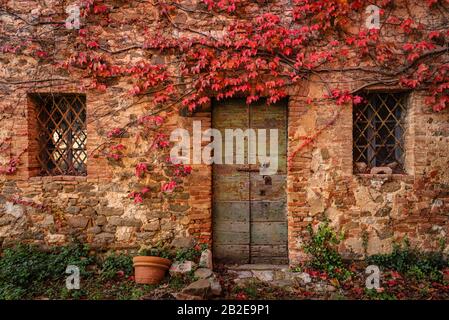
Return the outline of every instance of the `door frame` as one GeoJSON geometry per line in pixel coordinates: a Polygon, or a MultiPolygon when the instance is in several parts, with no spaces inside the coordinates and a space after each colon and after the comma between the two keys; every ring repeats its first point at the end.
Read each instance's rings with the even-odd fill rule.
{"type": "MultiPolygon", "coordinates": [[[[287,225],[286,227],[287,237],[286,247],[288,264],[291,262],[290,255],[290,230],[289,219],[290,221],[288,198],[288,180],[290,175],[289,173],[288,154],[290,146],[289,139],[289,113],[290,97],[288,96],[280,100],[283,101],[286,109],[285,121],[286,141],[285,151],[286,153],[286,172],[285,191],[285,214],[286,216],[285,221],[287,225]]],[[[214,199],[214,182],[213,165],[212,163],[210,172],[211,174],[211,186],[210,184],[211,192],[211,235],[210,239],[211,239],[212,248],[213,250],[214,244],[214,205],[213,207],[214,199]]],[[[251,258],[251,198],[249,201],[249,244],[249,248],[250,260],[251,258]]],[[[211,99],[210,106],[210,110],[211,128],[213,128],[213,110],[215,107],[217,101],[215,99],[211,99]]],[[[244,97],[235,97],[233,98],[226,99],[222,101],[233,100],[244,99],[244,97]]],[[[251,106],[252,105],[248,106],[249,120],[250,122],[250,110],[251,106]]],[[[249,189],[248,191],[251,196],[251,183],[249,183],[249,189]]],[[[213,256],[215,256],[214,252],[212,250],[213,256]]]]}

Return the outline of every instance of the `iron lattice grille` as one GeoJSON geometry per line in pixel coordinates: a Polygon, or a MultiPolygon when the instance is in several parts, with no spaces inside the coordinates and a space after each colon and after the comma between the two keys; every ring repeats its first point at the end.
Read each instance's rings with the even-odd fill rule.
{"type": "Polygon", "coordinates": [[[364,103],[354,107],[353,128],[353,152],[355,167],[359,172],[375,167],[388,167],[392,168],[394,173],[404,173],[404,159],[405,153],[404,144],[405,122],[406,108],[408,97],[408,93],[368,93],[363,95],[364,103]]]}
{"type": "Polygon", "coordinates": [[[84,95],[72,94],[40,94],[35,97],[37,108],[37,119],[39,127],[39,160],[41,168],[41,175],[86,175],[86,162],[87,158],[86,143],[87,138],[86,129],[86,99],[84,95]]]}

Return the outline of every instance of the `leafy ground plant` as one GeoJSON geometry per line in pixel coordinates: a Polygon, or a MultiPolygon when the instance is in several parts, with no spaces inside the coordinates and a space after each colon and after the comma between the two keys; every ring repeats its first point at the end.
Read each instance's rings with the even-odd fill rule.
{"type": "Polygon", "coordinates": [[[132,257],[128,255],[122,254],[113,254],[106,257],[102,264],[102,268],[100,273],[101,279],[112,279],[118,276],[122,276],[129,277],[133,275],[133,264],[132,257]]]}
{"type": "Polygon", "coordinates": [[[37,247],[28,245],[19,245],[14,248],[6,249],[3,254],[0,260],[0,299],[13,299],[26,298],[33,294],[43,290],[43,283],[46,281],[57,281],[62,279],[66,276],[65,272],[67,265],[76,265],[80,270],[80,275],[85,276],[89,274],[87,266],[93,263],[93,258],[89,256],[87,247],[80,244],[74,244],[69,246],[54,248],[47,252],[41,251],[37,247]]]}
{"type": "Polygon", "coordinates": [[[161,245],[159,245],[154,247],[148,248],[143,248],[139,251],[138,255],[143,256],[152,256],[164,258],[172,260],[174,255],[170,249],[161,245]]]}
{"type": "MultiPolygon", "coordinates": [[[[104,258],[91,255],[89,248],[82,245],[75,245],[55,248],[49,251],[41,251],[36,246],[22,245],[4,251],[0,258],[0,299],[112,299],[174,299],[172,294],[180,291],[195,280],[193,272],[182,276],[174,277],[167,276],[159,285],[148,286],[136,284],[131,275],[131,257],[124,254],[112,254],[104,258]],[[79,266],[81,273],[81,288],[77,290],[67,290],[65,283],[66,275],[65,268],[69,263],[79,266]]],[[[337,285],[329,272],[323,271],[314,271],[318,276],[313,275],[311,270],[303,269],[311,273],[312,281],[306,286],[295,282],[291,284],[262,282],[255,279],[248,281],[235,281],[236,275],[227,271],[223,266],[217,265],[215,271],[223,289],[222,299],[377,299],[449,299],[449,285],[443,282],[421,281],[411,277],[410,273],[402,275],[395,271],[382,273],[381,290],[365,291],[366,265],[365,261],[351,264],[351,277],[337,285]],[[325,289],[330,285],[333,289],[325,289]]],[[[334,257],[314,266],[327,266],[330,261],[336,261],[344,268],[344,263],[334,257]]],[[[323,230],[316,235],[329,232],[323,230]]],[[[322,256],[329,257],[328,253],[322,256]]],[[[395,262],[398,266],[403,264],[395,262]]]]}
{"type": "Polygon", "coordinates": [[[367,262],[384,268],[388,270],[394,270],[417,280],[428,280],[441,282],[443,279],[443,275],[442,271],[449,266],[447,260],[444,256],[442,249],[434,252],[422,252],[415,248],[411,247],[409,242],[406,238],[402,244],[395,244],[391,253],[374,255],[367,258],[367,262]]]}
{"type": "Polygon", "coordinates": [[[207,244],[200,244],[202,245],[197,245],[191,248],[184,248],[177,251],[175,256],[175,260],[183,262],[188,260],[191,261],[198,262],[200,258],[202,251],[203,251],[208,248],[207,244]]]}
{"type": "Polygon", "coordinates": [[[36,246],[22,244],[15,247],[4,250],[0,258],[0,300],[31,299],[47,298],[53,299],[139,299],[155,288],[148,286],[135,284],[132,277],[133,273],[132,256],[124,254],[112,254],[103,259],[89,254],[89,248],[81,244],[74,244],[66,246],[53,248],[46,252],[36,246]],[[76,265],[80,270],[81,281],[82,285],[79,290],[67,290],[65,280],[67,276],[65,272],[68,265],[76,265]]]}
{"type": "Polygon", "coordinates": [[[350,276],[350,272],[346,267],[341,256],[337,251],[337,247],[344,235],[339,235],[331,228],[327,222],[326,222],[319,225],[316,233],[310,224],[308,227],[308,231],[311,237],[306,242],[303,248],[306,253],[310,255],[311,259],[308,264],[311,268],[325,272],[331,277],[341,280],[345,280],[350,276]]]}
{"type": "Polygon", "coordinates": [[[383,291],[379,292],[374,289],[365,289],[365,293],[367,298],[373,300],[397,300],[396,296],[393,295],[393,294],[386,292],[383,291]]]}

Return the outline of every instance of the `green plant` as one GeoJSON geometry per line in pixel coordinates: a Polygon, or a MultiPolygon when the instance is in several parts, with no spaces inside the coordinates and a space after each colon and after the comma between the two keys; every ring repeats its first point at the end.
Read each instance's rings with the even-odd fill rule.
{"type": "Polygon", "coordinates": [[[367,262],[370,264],[374,264],[389,270],[394,270],[418,280],[427,279],[433,281],[442,281],[442,275],[441,270],[448,267],[448,262],[445,258],[442,251],[430,252],[421,252],[417,249],[411,247],[409,242],[406,238],[402,244],[394,244],[393,249],[391,253],[374,255],[367,258],[367,262]]]}
{"type": "Polygon", "coordinates": [[[128,277],[133,274],[133,264],[132,259],[129,255],[121,254],[115,255],[117,254],[113,254],[106,257],[102,264],[102,268],[99,276],[103,279],[112,279],[116,277],[121,270],[124,276],[128,277]]]}
{"type": "Polygon", "coordinates": [[[139,255],[144,256],[152,256],[164,258],[169,259],[173,259],[173,255],[171,251],[166,247],[159,245],[158,246],[150,248],[146,248],[142,249],[139,251],[139,255]]]}
{"type": "Polygon", "coordinates": [[[55,247],[48,251],[43,251],[36,246],[22,244],[4,251],[0,259],[0,299],[30,299],[44,297],[51,299],[137,299],[157,287],[138,285],[124,277],[115,277],[120,270],[127,276],[133,273],[131,256],[123,254],[111,254],[102,260],[89,254],[89,248],[81,244],[76,244],[60,247],[55,247]],[[77,290],[68,290],[65,285],[67,275],[65,271],[68,265],[75,265],[79,267],[81,277],[81,288],[77,290]]]}
{"type": "Polygon", "coordinates": [[[315,233],[311,225],[308,226],[308,230],[310,237],[306,242],[303,248],[305,252],[311,256],[311,260],[307,263],[312,268],[326,272],[331,277],[343,280],[347,279],[350,275],[350,273],[343,262],[341,255],[337,252],[337,246],[343,238],[343,234],[338,235],[329,225],[327,222],[318,225],[318,230],[315,233]]]}
{"type": "Polygon", "coordinates": [[[180,275],[176,276],[174,276],[169,278],[168,283],[169,287],[175,290],[180,290],[186,286],[191,282],[187,277],[180,275]]]}
{"type": "Polygon", "coordinates": [[[49,253],[47,257],[48,268],[54,273],[58,275],[65,276],[65,271],[68,265],[74,265],[80,268],[80,276],[87,276],[92,273],[88,270],[88,266],[93,264],[96,262],[93,256],[89,255],[89,249],[88,245],[83,244],[79,243],[74,243],[69,245],[60,247],[53,248],[49,253]]]}
{"type": "Polygon", "coordinates": [[[253,279],[252,279],[239,286],[235,286],[232,290],[233,294],[240,294],[242,293],[250,299],[260,299],[259,292],[260,289],[265,287],[260,281],[253,279]]]}
{"type": "Polygon", "coordinates": [[[66,299],[79,300],[85,297],[86,295],[86,291],[83,289],[73,290],[69,290],[64,286],[62,286],[61,293],[60,291],[59,298],[66,299]]]}
{"type": "Polygon", "coordinates": [[[397,300],[396,296],[387,292],[383,291],[384,292],[378,292],[374,289],[365,289],[366,296],[370,299],[375,300],[397,300]]]}
{"type": "Polygon", "coordinates": [[[365,230],[363,230],[362,233],[362,247],[364,251],[365,257],[367,256],[369,240],[369,235],[367,231],[365,230]]]}
{"type": "Polygon", "coordinates": [[[244,286],[243,291],[249,298],[254,299],[258,298],[258,289],[257,285],[249,285],[245,287],[244,286]]]}
{"type": "Polygon", "coordinates": [[[176,253],[175,258],[176,261],[179,261],[183,262],[188,260],[197,262],[199,259],[201,255],[202,251],[203,251],[208,248],[207,244],[201,244],[201,245],[188,248],[179,249],[176,253]]]}
{"type": "Polygon", "coordinates": [[[14,299],[25,298],[41,292],[45,289],[44,283],[47,281],[57,281],[61,280],[66,276],[65,271],[68,265],[74,265],[80,268],[80,276],[85,276],[89,274],[87,267],[93,263],[93,258],[89,256],[87,247],[80,244],[74,244],[67,246],[54,248],[46,253],[35,246],[22,244],[12,248],[6,249],[0,259],[0,299],[14,299]]]}
{"type": "Polygon", "coordinates": [[[303,268],[301,266],[298,266],[291,268],[291,272],[298,273],[299,273],[303,272],[303,268]]]}
{"type": "Polygon", "coordinates": [[[0,287],[0,299],[3,300],[17,300],[27,295],[27,290],[24,288],[11,284],[5,283],[7,284],[1,284],[0,287]]]}
{"type": "Polygon", "coordinates": [[[439,248],[439,252],[444,252],[445,249],[447,244],[447,241],[445,237],[440,237],[439,239],[438,237],[439,248]]]}
{"type": "Polygon", "coordinates": [[[95,294],[98,296],[97,290],[101,290],[101,299],[110,299],[112,298],[118,300],[139,300],[142,296],[155,289],[155,286],[149,285],[138,285],[131,281],[123,280],[125,281],[115,282],[110,286],[106,288],[100,288],[95,291],[90,293],[91,296],[95,294]]]}

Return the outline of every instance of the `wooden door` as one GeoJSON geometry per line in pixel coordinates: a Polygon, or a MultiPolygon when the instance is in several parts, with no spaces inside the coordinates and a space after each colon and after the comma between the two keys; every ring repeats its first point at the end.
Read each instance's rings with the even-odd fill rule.
{"type": "Polygon", "coordinates": [[[256,133],[260,129],[267,129],[267,153],[270,153],[270,129],[278,129],[278,146],[277,150],[278,166],[276,174],[267,176],[261,175],[259,170],[261,163],[248,164],[248,138],[243,149],[237,150],[234,140],[234,156],[244,153],[245,164],[213,164],[213,232],[214,258],[225,263],[236,263],[240,264],[255,263],[284,264],[288,263],[287,240],[286,191],[286,168],[287,132],[287,107],[285,102],[274,105],[268,106],[263,102],[248,107],[244,100],[233,99],[215,103],[213,108],[212,127],[222,132],[223,146],[225,150],[225,129],[254,129],[256,133]]]}

